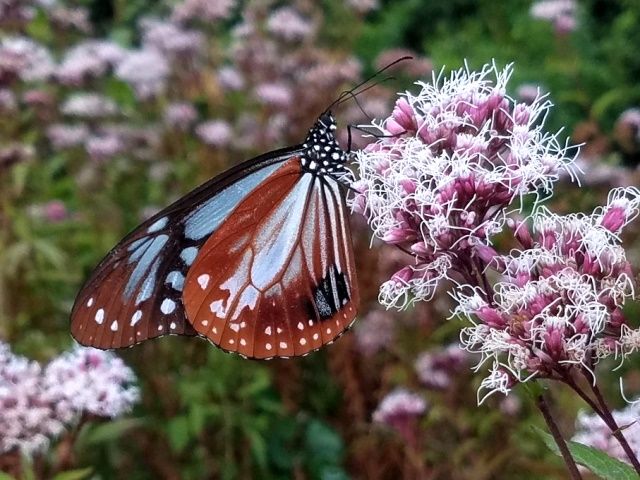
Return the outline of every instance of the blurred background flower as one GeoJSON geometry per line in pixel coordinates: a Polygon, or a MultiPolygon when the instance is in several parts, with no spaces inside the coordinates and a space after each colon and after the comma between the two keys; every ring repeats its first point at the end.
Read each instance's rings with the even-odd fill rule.
{"type": "MultiPolygon", "coordinates": [[[[315,118],[344,91],[401,56],[414,56],[376,79],[377,84],[335,110],[341,146],[355,150],[378,140],[354,127],[393,115],[368,133],[404,132],[404,136],[453,156],[452,131],[464,149],[491,149],[464,129],[472,114],[446,108],[454,103],[443,98],[440,111],[422,109],[422,99],[407,95],[396,105],[396,92],[417,91],[412,83],[446,77],[465,65],[473,72],[495,58],[496,72],[515,61],[514,74],[506,90],[486,91],[482,85],[458,94],[486,94],[489,108],[475,119],[494,121],[485,134],[511,138],[510,123],[528,113],[532,121],[523,130],[534,135],[543,117],[547,130],[585,144],[574,164],[585,172],[580,190],[561,169],[552,208],[560,213],[587,211],[606,203],[606,191],[614,187],[638,185],[640,156],[637,81],[640,7],[628,2],[525,0],[514,2],[471,1],[433,2],[374,0],[325,1],[139,0],[135,2],[74,0],[0,0],[0,340],[1,469],[19,477],[51,478],[71,470],[77,478],[364,478],[565,479],[565,472],[528,427],[536,419],[528,397],[491,398],[478,408],[475,393],[484,376],[469,370],[479,359],[457,347],[459,323],[446,320],[453,300],[434,288],[402,289],[408,304],[418,296],[433,299],[400,312],[379,310],[378,286],[398,271],[397,279],[413,279],[442,264],[423,262],[401,272],[429,242],[390,212],[380,236],[393,238],[408,252],[372,239],[362,218],[351,217],[362,301],[354,330],[326,349],[300,360],[256,363],[229,356],[196,339],[166,338],[122,352],[123,361],[109,354],[72,348],[67,323],[75,295],[94,264],[131,228],[200,183],[251,156],[301,141],[315,118]],[[31,461],[23,461],[15,451],[30,452],[31,461]],[[431,118],[433,129],[417,128],[431,118]],[[393,428],[371,428],[377,422],[393,428]]],[[[381,161],[375,173],[398,187],[398,207],[420,172],[411,168],[397,172],[381,161]]],[[[622,372],[628,389],[640,391],[640,378],[633,372],[638,360],[631,355],[617,374],[606,378],[613,393],[622,372]]],[[[639,264],[638,227],[631,223],[623,232],[629,264],[639,264]]],[[[533,162],[541,168],[530,172],[538,187],[548,181],[547,162],[533,162]]],[[[466,235],[486,239],[469,207],[466,235]]],[[[570,407],[562,422],[569,431],[576,418],[570,407]]],[[[637,306],[627,301],[624,316],[635,319],[637,306]]],[[[359,197],[353,208],[376,207],[359,197]]],[[[561,404],[576,407],[574,400],[562,397],[561,404]]],[[[531,202],[523,202],[523,215],[529,214],[531,202]]],[[[450,172],[439,170],[437,179],[447,179],[450,172]]],[[[514,249],[498,234],[495,242],[514,249]]],[[[624,339],[631,349],[632,328],[624,339]]],[[[591,443],[608,450],[605,440],[591,443]]],[[[588,422],[575,424],[583,432],[588,422]]]]}

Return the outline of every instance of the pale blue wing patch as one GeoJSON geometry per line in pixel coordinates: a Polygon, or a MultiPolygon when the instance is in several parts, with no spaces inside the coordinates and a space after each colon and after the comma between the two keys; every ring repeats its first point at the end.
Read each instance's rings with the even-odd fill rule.
{"type": "Polygon", "coordinates": [[[229,186],[213,197],[204,203],[186,218],[184,231],[186,238],[193,240],[200,240],[209,235],[214,231],[228,218],[231,213],[241,202],[246,196],[280,167],[282,163],[276,163],[259,170],[229,186]]]}

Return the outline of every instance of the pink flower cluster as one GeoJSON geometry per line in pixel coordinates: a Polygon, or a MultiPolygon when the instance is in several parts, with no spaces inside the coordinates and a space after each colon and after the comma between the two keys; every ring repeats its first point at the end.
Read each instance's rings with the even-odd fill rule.
{"type": "Polygon", "coordinates": [[[538,0],[532,6],[530,12],[532,17],[548,21],[552,23],[557,33],[561,34],[565,34],[575,30],[577,26],[576,11],[578,6],[576,0],[538,0]]]}
{"type": "Polygon", "coordinates": [[[611,191],[607,206],[596,209],[591,215],[575,214],[559,216],[542,207],[533,216],[530,228],[525,222],[508,222],[522,248],[511,251],[508,255],[499,255],[489,246],[477,246],[478,256],[502,275],[489,295],[479,288],[468,288],[455,294],[459,303],[456,313],[467,317],[474,325],[462,330],[462,342],[467,350],[482,355],[478,368],[486,363],[491,363],[491,373],[484,381],[481,390],[508,392],[514,382],[522,382],[534,377],[555,378],[561,380],[571,366],[577,365],[590,371],[601,358],[612,356],[622,358],[640,347],[640,330],[629,327],[622,310],[625,301],[634,295],[634,277],[619,238],[622,228],[637,216],[640,205],[640,191],[635,188],[621,188],[611,191]]]}
{"type": "Polygon", "coordinates": [[[419,395],[402,388],[398,388],[385,396],[374,412],[372,417],[374,422],[388,426],[400,434],[407,443],[411,443],[415,441],[417,422],[427,411],[427,402],[419,395]]]}
{"type": "Polygon", "coordinates": [[[79,347],[56,358],[43,369],[38,363],[13,354],[6,343],[0,342],[0,440],[0,453],[18,450],[29,457],[46,449],[50,441],[64,432],[67,426],[86,414],[104,417],[117,417],[129,411],[139,398],[138,390],[134,385],[135,375],[120,359],[111,353],[98,350],[79,347]]]}
{"type": "Polygon", "coordinates": [[[414,365],[416,373],[422,384],[429,388],[437,390],[447,389],[452,383],[456,375],[468,368],[470,358],[469,354],[456,343],[448,346],[443,349],[426,351],[420,354],[416,360],[414,365]]]}
{"type": "Polygon", "coordinates": [[[560,172],[570,166],[572,159],[567,156],[567,148],[558,144],[556,137],[543,131],[544,117],[551,104],[541,96],[528,103],[518,103],[506,94],[505,88],[512,72],[511,66],[499,71],[494,65],[487,65],[478,73],[463,69],[452,73],[448,79],[434,78],[433,83],[418,83],[422,90],[416,95],[407,93],[398,100],[391,116],[381,123],[372,125],[382,136],[357,154],[356,162],[361,179],[352,186],[358,191],[351,203],[354,210],[367,216],[375,236],[412,254],[416,262],[399,270],[381,289],[379,300],[383,305],[401,308],[414,301],[430,299],[443,279],[450,279],[460,284],[465,283],[478,274],[477,247],[490,244],[492,237],[503,231],[508,207],[526,195],[550,194],[560,172]]]}

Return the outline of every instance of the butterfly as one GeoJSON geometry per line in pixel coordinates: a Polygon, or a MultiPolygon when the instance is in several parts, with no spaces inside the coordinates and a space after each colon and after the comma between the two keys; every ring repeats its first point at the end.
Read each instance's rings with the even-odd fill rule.
{"type": "Polygon", "coordinates": [[[336,121],[328,109],[318,117],[303,144],[266,153],[225,171],[189,193],[136,228],[115,246],[97,266],[77,296],[71,315],[71,333],[79,343],[103,349],[126,347],[167,334],[203,336],[224,350],[259,359],[304,355],[334,341],[354,320],[359,299],[345,193],[351,172],[345,167],[349,155],[340,148],[335,138],[336,121]]]}

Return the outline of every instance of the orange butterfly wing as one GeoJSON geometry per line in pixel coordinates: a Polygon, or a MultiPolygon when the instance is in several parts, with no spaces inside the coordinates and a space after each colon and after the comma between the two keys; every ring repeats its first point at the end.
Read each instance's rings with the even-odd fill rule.
{"type": "Polygon", "coordinates": [[[227,351],[234,351],[251,358],[286,357],[304,355],[334,340],[353,322],[359,300],[346,206],[338,183],[332,177],[324,178],[301,170],[299,158],[295,157],[285,163],[263,184],[239,204],[217,231],[211,235],[201,249],[187,275],[183,292],[183,302],[187,317],[196,331],[227,351]]]}

